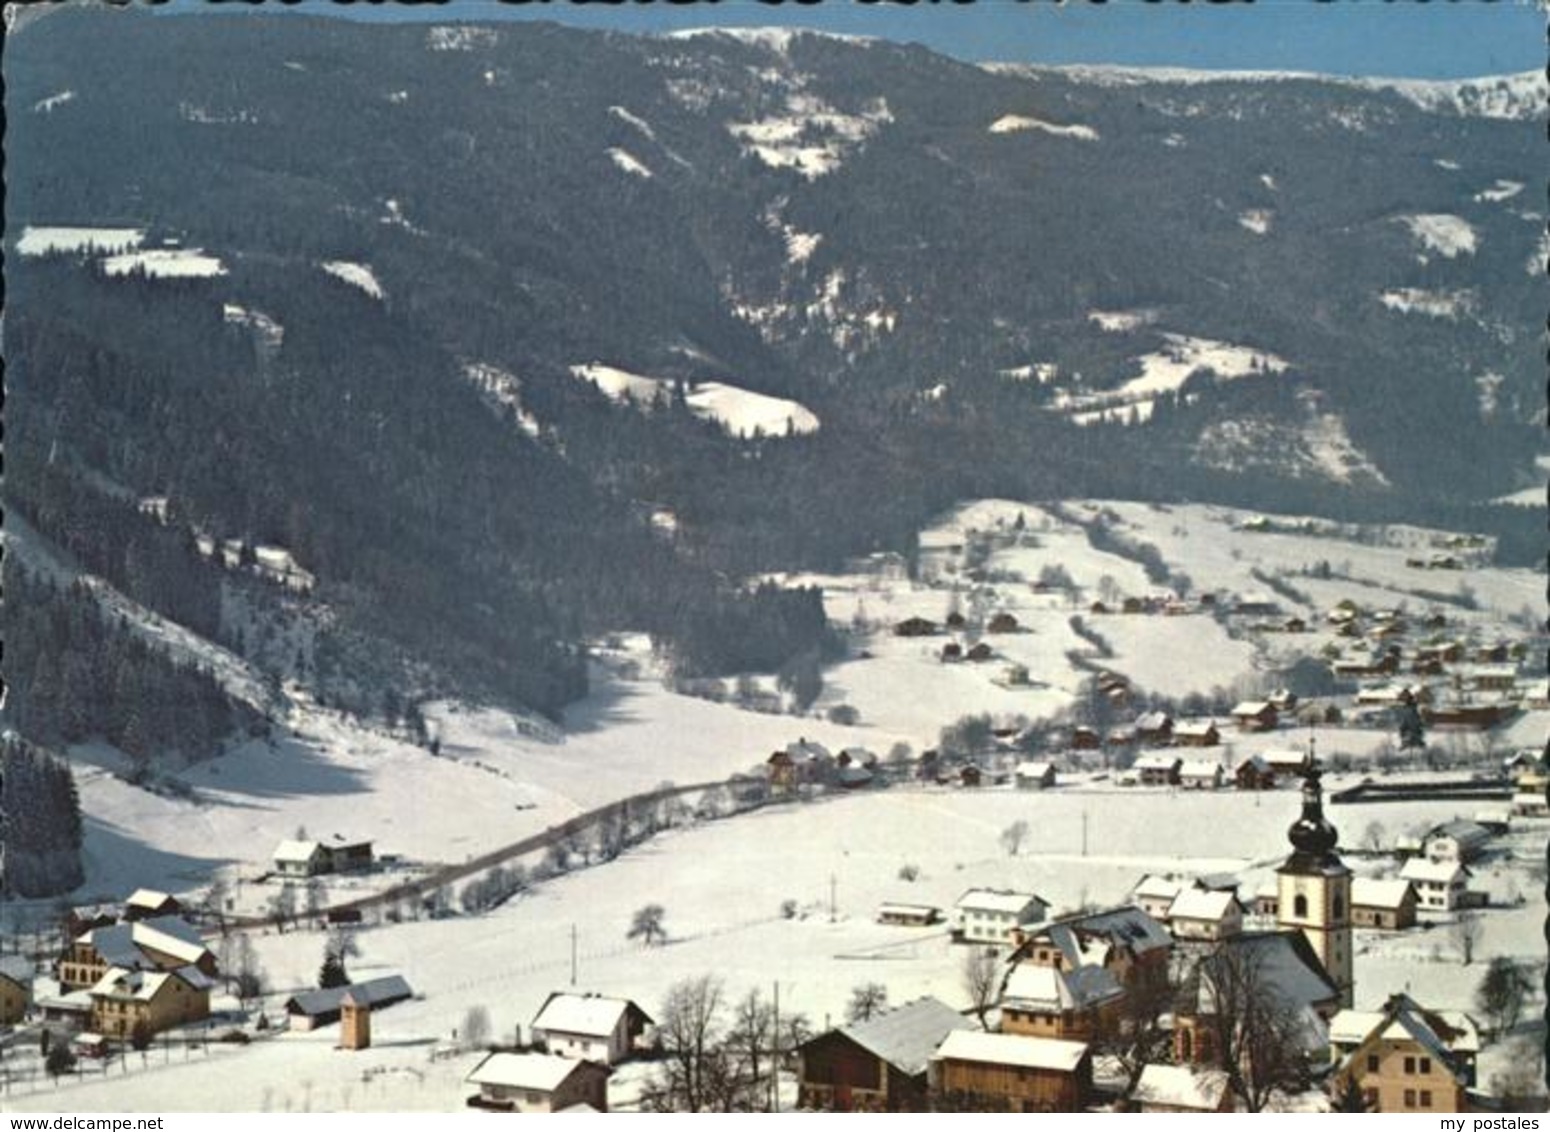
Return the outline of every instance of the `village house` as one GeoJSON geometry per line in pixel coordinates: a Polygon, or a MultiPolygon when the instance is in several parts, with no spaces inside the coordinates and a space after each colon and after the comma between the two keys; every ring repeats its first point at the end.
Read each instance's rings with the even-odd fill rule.
{"type": "Polygon", "coordinates": [[[1515,815],[1526,817],[1550,817],[1550,801],[1543,792],[1531,793],[1520,792],[1513,795],[1512,808],[1515,815]]]}
{"type": "Polygon", "coordinates": [[[412,997],[411,988],[401,976],[394,975],[375,978],[345,986],[305,991],[291,997],[284,1004],[290,1030],[309,1031],[340,1021],[342,1001],[347,991],[358,1005],[374,1011],[383,1009],[412,997]]]}
{"type": "Polygon", "coordinates": [[[205,1020],[209,1015],[209,998],[214,982],[196,967],[187,966],[171,971],[131,970],[111,967],[90,990],[93,1006],[91,1023],[94,1030],[110,1038],[128,1039],[139,1033],[150,1037],[169,1029],[205,1020]]]}
{"type": "Polygon", "coordinates": [[[1518,678],[1518,667],[1513,664],[1485,664],[1476,666],[1461,673],[1466,689],[1477,692],[1509,692],[1515,689],[1518,678]]]}
{"type": "Polygon", "coordinates": [[[1126,992],[1115,974],[1104,966],[1088,965],[1066,970],[1050,965],[1031,962],[1016,964],[1008,974],[1000,995],[1001,1031],[1005,1033],[1088,1041],[1115,1018],[1126,992]]]}
{"type": "Polygon", "coordinates": [[[13,1025],[23,1021],[32,1002],[35,971],[31,961],[19,955],[0,956],[0,1025],[13,1025]]]}
{"type": "Polygon", "coordinates": [[[1190,887],[1182,890],[1170,905],[1167,920],[1171,932],[1177,941],[1219,941],[1239,934],[1242,930],[1242,909],[1233,893],[1228,891],[1211,891],[1190,887]]]}
{"type": "Polygon", "coordinates": [[[1458,1113],[1469,1111],[1468,1090],[1474,1083],[1478,1036],[1469,1020],[1424,1009],[1406,994],[1392,995],[1381,1012],[1343,1011],[1332,1020],[1330,1039],[1337,1060],[1330,1082],[1331,1095],[1339,1097],[1354,1082],[1369,1113],[1458,1113]]]}
{"type": "Polygon", "coordinates": [[[1056,785],[1056,769],[1051,761],[1018,763],[1015,773],[1016,787],[1021,790],[1039,790],[1051,788],[1056,785]]]}
{"type": "Polygon", "coordinates": [[[1252,755],[1239,763],[1234,773],[1234,784],[1238,790],[1259,790],[1274,789],[1276,782],[1276,774],[1262,756],[1252,755]]]}
{"type": "Polygon", "coordinates": [[[1097,731],[1089,727],[1076,727],[1071,731],[1069,745],[1074,750],[1100,750],[1103,742],[1097,731]]]}
{"type": "Polygon", "coordinates": [[[810,1039],[799,1046],[799,1106],[805,1109],[872,1112],[922,1112],[928,1110],[928,1073],[931,1057],[948,1035],[973,1025],[960,1012],[929,996],[877,1014],[868,1020],[837,1028],[810,1039]]]}
{"type": "Polygon", "coordinates": [[[653,1019],[631,1000],[555,991],[548,998],[531,1025],[534,1041],[542,1042],[547,1052],[591,1061],[611,1066],[628,1059],[636,1050],[648,1027],[654,1025],[653,1019]]]}
{"type": "Polygon", "coordinates": [[[1223,785],[1225,770],[1219,763],[1198,760],[1182,762],[1179,772],[1179,783],[1182,788],[1188,790],[1217,790],[1223,785]]]}
{"type": "Polygon", "coordinates": [[[1136,772],[1142,785],[1178,785],[1183,761],[1179,756],[1164,754],[1147,754],[1137,758],[1130,768],[1136,772]]]}
{"type": "Polygon", "coordinates": [[[493,1111],[528,1113],[557,1113],[581,1105],[599,1112],[607,1112],[607,1081],[612,1071],[604,1065],[549,1054],[501,1052],[489,1054],[465,1079],[480,1087],[479,1093],[468,1098],[467,1106],[493,1111]]]}
{"type": "Polygon", "coordinates": [[[1142,877],[1130,894],[1130,900],[1159,922],[1166,922],[1169,910],[1174,900],[1185,887],[1185,883],[1170,877],[1148,874],[1142,877]]]}
{"type": "Polygon", "coordinates": [[[1013,1112],[1076,1112],[1085,1106],[1092,1093],[1092,1057],[1087,1044],[1059,1039],[959,1030],[947,1035],[931,1061],[932,1088],[939,1106],[977,1111],[998,1110],[1013,1112]]]}
{"type": "Polygon", "coordinates": [[[95,928],[78,936],[60,959],[57,972],[62,990],[82,990],[94,987],[112,967],[130,970],[170,971],[191,965],[210,978],[218,974],[214,955],[204,944],[197,930],[179,917],[164,916],[150,919],[95,928]]]}
{"type": "Polygon", "coordinates": [[[896,636],[905,637],[917,637],[933,635],[939,630],[934,622],[917,616],[908,618],[896,624],[893,631],[896,636]]]}
{"type": "Polygon", "coordinates": [[[1421,708],[1423,721],[1427,726],[1442,729],[1465,731],[1486,731],[1512,717],[1516,711],[1516,706],[1508,702],[1486,703],[1469,703],[1457,702],[1448,704],[1421,708]]]}
{"type": "Polygon", "coordinates": [[[1413,884],[1418,898],[1419,908],[1434,912],[1455,910],[1467,902],[1466,889],[1469,871],[1457,861],[1433,861],[1420,856],[1406,862],[1400,873],[1400,878],[1413,884]]]}
{"type": "Polygon", "coordinates": [[[1173,741],[1176,746],[1205,748],[1217,746],[1220,741],[1220,735],[1214,721],[1189,721],[1176,724],[1173,731],[1173,741]]]}
{"type": "Polygon", "coordinates": [[[896,926],[921,927],[930,927],[942,921],[942,913],[939,907],[932,905],[891,902],[886,902],[878,906],[876,918],[878,923],[896,926]]]}
{"type": "Polygon", "coordinates": [[[1016,964],[1035,963],[1072,971],[1088,966],[1101,966],[1110,970],[1127,989],[1148,993],[1167,985],[1173,939],[1162,924],[1137,905],[1124,905],[1114,908],[1064,917],[1029,934],[1020,942],[1009,961],[1016,964]]]}
{"type": "Polygon", "coordinates": [[[1246,732],[1261,732],[1275,730],[1279,718],[1277,708],[1267,701],[1243,701],[1232,709],[1231,715],[1239,730],[1246,732]]]}
{"type": "Polygon", "coordinates": [[[1449,861],[1467,864],[1476,860],[1483,854],[1491,839],[1489,831],[1477,823],[1469,820],[1456,819],[1434,828],[1423,838],[1423,852],[1432,861],[1449,861]]]}
{"type": "Polygon", "coordinates": [[[1357,877],[1352,880],[1351,895],[1351,922],[1354,927],[1392,931],[1403,930],[1415,925],[1419,898],[1411,881],[1404,879],[1376,879],[1357,877]]]}
{"type": "Polygon", "coordinates": [[[1221,1113],[1232,1111],[1233,1098],[1228,1086],[1226,1074],[1220,1070],[1178,1065],[1149,1064],[1144,1066],[1129,1099],[1129,1110],[1147,1113],[1221,1113]]]}
{"type": "Polygon", "coordinates": [[[1172,742],[1174,726],[1174,721],[1167,713],[1156,711],[1139,714],[1134,723],[1134,728],[1137,739],[1146,746],[1165,746],[1172,742]]]}
{"type": "Polygon", "coordinates": [[[182,912],[182,907],[176,898],[164,892],[143,888],[139,888],[124,903],[123,920],[131,922],[165,916],[176,916],[182,912]]]}
{"type": "Polygon", "coordinates": [[[961,896],[954,907],[951,934],[954,941],[998,945],[1015,945],[1019,927],[1040,924],[1048,913],[1048,902],[1033,894],[987,889],[970,889],[961,896]]]}
{"type": "Polygon", "coordinates": [[[281,877],[307,878],[329,872],[328,857],[320,841],[286,839],[279,844],[272,855],[273,871],[281,877]]]}
{"type": "Polygon", "coordinates": [[[1257,757],[1266,765],[1274,776],[1300,777],[1309,765],[1308,751],[1293,749],[1261,751],[1257,757]]]}

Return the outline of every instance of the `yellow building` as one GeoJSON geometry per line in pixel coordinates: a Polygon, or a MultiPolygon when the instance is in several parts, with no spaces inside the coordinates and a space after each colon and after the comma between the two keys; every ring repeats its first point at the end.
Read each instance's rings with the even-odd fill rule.
{"type": "Polygon", "coordinates": [[[1337,1059],[1330,1090],[1337,1099],[1355,1082],[1367,1111],[1386,1113],[1460,1113],[1469,1111],[1467,1089],[1474,1084],[1478,1035],[1469,1019],[1426,1010],[1404,994],[1393,996],[1379,1013],[1344,1011],[1331,1022],[1331,1040],[1337,1059]],[[1346,1036],[1364,1029],[1367,1033],[1353,1045],[1346,1036]]]}
{"type": "Polygon", "coordinates": [[[130,970],[113,967],[91,988],[93,1029],[104,1036],[129,1040],[142,1025],[140,1032],[150,1035],[203,1020],[209,1016],[210,979],[193,966],[169,972],[130,970]]]}
{"type": "Polygon", "coordinates": [[[12,1025],[23,1020],[31,1001],[34,972],[31,963],[19,956],[0,957],[0,1025],[12,1025]]]}

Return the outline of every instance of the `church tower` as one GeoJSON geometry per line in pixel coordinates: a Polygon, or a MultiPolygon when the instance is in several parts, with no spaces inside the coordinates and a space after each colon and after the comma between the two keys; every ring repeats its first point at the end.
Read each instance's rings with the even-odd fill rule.
{"type": "Polygon", "coordinates": [[[1338,833],[1322,812],[1321,772],[1311,747],[1304,775],[1301,817],[1287,830],[1294,852],[1278,870],[1278,921],[1280,928],[1301,930],[1340,992],[1340,1006],[1350,1008],[1353,1004],[1353,958],[1350,914],[1352,873],[1337,854],[1338,833]]]}

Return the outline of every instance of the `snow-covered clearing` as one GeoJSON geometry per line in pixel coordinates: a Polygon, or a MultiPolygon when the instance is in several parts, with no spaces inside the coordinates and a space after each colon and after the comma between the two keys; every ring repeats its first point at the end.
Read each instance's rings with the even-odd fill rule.
{"type": "Polygon", "coordinates": [[[381,300],[385,293],[372,268],[366,265],[345,261],[325,261],[320,265],[325,272],[363,291],[373,298],[381,300]]]}
{"type": "Polygon", "coordinates": [[[1261,467],[1300,476],[1309,476],[1346,484],[1359,478],[1386,485],[1388,479],[1352,441],[1340,415],[1311,409],[1302,418],[1268,417],[1216,420],[1202,430],[1195,454],[1206,465],[1234,470],[1261,467]]]}
{"type": "Polygon", "coordinates": [[[72,101],[75,97],[75,92],[71,90],[65,90],[40,100],[32,105],[32,112],[48,114],[58,107],[72,101]]]}
{"type": "Polygon", "coordinates": [[[16,244],[17,253],[25,257],[52,253],[97,252],[123,252],[140,246],[146,234],[142,228],[122,228],[26,226],[16,244]]]}
{"type": "Polygon", "coordinates": [[[1147,309],[1130,311],[1093,311],[1088,313],[1087,318],[1102,330],[1109,332],[1129,332],[1154,322],[1158,318],[1158,311],[1147,309]]]}
{"type": "Polygon", "coordinates": [[[508,410],[514,414],[519,428],[528,435],[535,438],[541,434],[541,425],[529,410],[524,407],[521,398],[521,380],[509,373],[489,363],[474,362],[463,365],[462,369],[463,375],[483,393],[493,408],[502,413],[508,410]]]}
{"type": "Polygon", "coordinates": [[[1525,187],[1524,183],[1505,179],[1498,179],[1490,188],[1479,191],[1474,196],[1475,202],[1499,202],[1507,200],[1519,194],[1525,187]]]}
{"type": "Polygon", "coordinates": [[[1270,230],[1275,212],[1268,209],[1253,209],[1240,214],[1238,222],[1240,226],[1257,235],[1266,235],[1270,230]]]}
{"type": "Polygon", "coordinates": [[[848,154],[884,125],[894,120],[885,100],[875,98],[854,114],[841,112],[811,94],[791,93],[786,100],[787,114],[772,116],[748,123],[727,123],[727,131],[751,154],[768,167],[793,169],[810,181],[837,169],[848,154]]]}
{"type": "Polygon", "coordinates": [[[149,278],[186,278],[222,276],[227,272],[219,257],[205,254],[200,248],[164,248],[126,252],[111,256],[102,261],[104,272],[110,276],[119,276],[142,270],[149,278]]]}
{"type": "Polygon", "coordinates": [[[989,132],[993,134],[1005,134],[1019,132],[1038,131],[1055,136],[1085,141],[1099,141],[1099,133],[1090,126],[1080,124],[1062,125],[1032,117],[1012,114],[1001,117],[989,126],[989,132]]]}
{"type": "Polygon", "coordinates": [[[614,147],[607,150],[608,155],[621,170],[644,179],[652,179],[654,174],[646,165],[623,148],[614,147]]]}
{"type": "Polygon", "coordinates": [[[1416,214],[1396,218],[1396,222],[1403,224],[1409,229],[1413,238],[1425,249],[1450,259],[1463,255],[1473,255],[1478,247],[1478,236],[1473,226],[1460,217],[1449,214],[1416,214]]]}
{"type": "Polygon", "coordinates": [[[1414,313],[1436,318],[1456,320],[1463,314],[1468,314],[1475,309],[1474,293],[1466,290],[1444,291],[1431,291],[1415,288],[1404,288],[1383,292],[1378,299],[1387,308],[1403,313],[1414,313]]]}
{"type": "Polygon", "coordinates": [[[427,47],[434,51],[472,51],[478,48],[493,48],[499,41],[499,33],[492,28],[460,24],[437,26],[427,29],[427,47]]]}
{"type": "MultiPolygon", "coordinates": [[[[816,415],[798,402],[749,391],[725,382],[711,381],[687,384],[684,398],[690,410],[700,417],[716,422],[736,437],[800,435],[816,431],[821,423],[816,415]]],[[[632,403],[647,410],[659,399],[674,396],[674,383],[669,380],[645,376],[598,363],[571,366],[573,376],[591,383],[615,401],[632,403]]]]}

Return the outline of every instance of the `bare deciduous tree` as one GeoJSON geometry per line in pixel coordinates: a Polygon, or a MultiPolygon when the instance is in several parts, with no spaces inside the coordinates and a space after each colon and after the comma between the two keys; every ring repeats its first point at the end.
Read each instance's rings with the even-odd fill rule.
{"type": "Polygon", "coordinates": [[[1451,930],[1452,939],[1459,951],[1462,964],[1466,966],[1471,964],[1477,947],[1483,934],[1483,922],[1479,913],[1471,910],[1465,910],[1458,913],[1451,930]]]}
{"type": "Polygon", "coordinates": [[[854,986],[846,1012],[847,1022],[852,1024],[865,1021],[887,1008],[887,990],[883,984],[874,981],[854,986]]]}
{"type": "Polygon", "coordinates": [[[711,975],[675,983],[669,990],[658,1017],[664,1057],[660,1070],[643,1092],[643,1106],[654,1110],[696,1112],[709,1110],[716,1098],[719,1067],[724,988],[720,980],[711,975]]]}
{"type": "Polygon", "coordinates": [[[993,949],[975,946],[964,955],[961,974],[963,988],[969,997],[971,1005],[983,1029],[988,1029],[986,1018],[990,1009],[998,1000],[1001,982],[1001,966],[993,949]]]}
{"type": "Polygon", "coordinates": [[[648,946],[665,943],[666,935],[664,924],[665,910],[660,904],[649,904],[635,911],[630,928],[627,933],[627,939],[640,939],[648,946]]]}
{"type": "Polygon", "coordinates": [[[1215,948],[1198,964],[1201,1010],[1216,1060],[1226,1074],[1230,1089],[1249,1112],[1260,1112],[1276,1093],[1291,1093],[1305,1089],[1310,1079],[1304,1018],[1277,986],[1265,947],[1225,943],[1215,948]]]}
{"type": "Polygon", "coordinates": [[[1019,819],[1013,822],[1002,831],[1000,837],[1000,843],[1009,856],[1016,856],[1019,852],[1029,833],[1029,825],[1027,821],[1019,819]]]}

